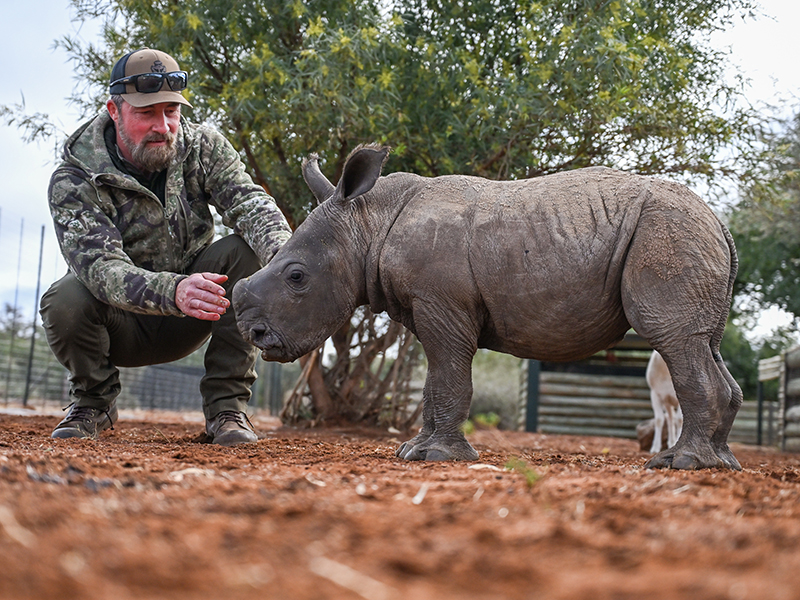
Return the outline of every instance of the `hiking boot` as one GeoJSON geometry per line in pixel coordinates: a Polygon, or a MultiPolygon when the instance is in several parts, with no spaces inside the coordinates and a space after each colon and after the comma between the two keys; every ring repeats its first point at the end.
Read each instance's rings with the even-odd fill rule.
{"type": "Polygon", "coordinates": [[[97,439],[100,432],[109,429],[113,429],[113,425],[118,419],[118,411],[114,400],[107,409],[101,409],[83,406],[79,406],[73,403],[66,408],[70,409],[68,414],[56,427],[51,434],[51,438],[84,438],[97,439]]]}
{"type": "Polygon", "coordinates": [[[224,446],[231,446],[243,443],[257,442],[258,438],[251,423],[244,412],[234,411],[223,411],[214,417],[206,421],[206,432],[208,436],[212,438],[211,443],[218,444],[224,446]]]}

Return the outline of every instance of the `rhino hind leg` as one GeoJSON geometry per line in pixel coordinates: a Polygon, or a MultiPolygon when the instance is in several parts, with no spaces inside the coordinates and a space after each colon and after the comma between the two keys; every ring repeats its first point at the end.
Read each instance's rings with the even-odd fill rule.
{"type": "Polygon", "coordinates": [[[712,444],[718,456],[723,462],[727,468],[734,470],[741,470],[741,465],[733,454],[728,445],[727,440],[735,418],[742,404],[743,396],[741,389],[726,367],[722,358],[719,352],[715,352],[715,362],[720,372],[727,382],[731,391],[730,401],[724,409],[720,423],[712,438],[712,444]]]}
{"type": "Polygon", "coordinates": [[[691,381],[701,380],[705,382],[699,395],[696,383],[688,390],[678,395],[683,397],[684,415],[684,427],[678,442],[674,446],[655,455],[646,464],[646,468],[667,468],[682,469],[723,468],[740,471],[742,467],[727,444],[727,438],[742,401],[742,391],[725,366],[719,353],[709,351],[713,356],[713,360],[692,361],[688,366],[682,367],[676,364],[675,368],[678,378],[684,379],[679,368],[690,369],[691,381]],[[688,426],[686,419],[687,410],[691,415],[688,426]],[[703,372],[710,373],[711,377],[702,377],[703,372]]]}
{"type": "Polygon", "coordinates": [[[443,461],[473,461],[479,457],[477,452],[466,439],[463,435],[439,436],[435,433],[424,442],[411,447],[402,457],[406,460],[443,461]]]}
{"type": "Polygon", "coordinates": [[[728,378],[724,375],[709,346],[703,344],[686,347],[672,354],[666,349],[662,353],[669,366],[676,392],[683,409],[684,419],[682,432],[675,446],[653,456],[646,464],[647,468],[695,469],[708,468],[741,469],[727,445],[727,436],[741,400],[736,398],[728,378]]]}
{"type": "MultiPolygon", "coordinates": [[[[720,353],[720,346],[727,322],[728,313],[726,309],[720,317],[711,340],[711,350],[716,367],[727,384],[729,392],[727,404],[724,406],[719,424],[712,437],[712,444],[718,456],[723,462],[727,468],[734,470],[741,470],[741,466],[728,445],[727,440],[737,414],[743,402],[743,392],[727,368],[720,353]]],[[[726,306],[729,306],[732,295],[734,269],[731,274],[731,279],[729,283],[726,306]]],[[[733,242],[728,233],[727,238],[732,247],[733,242]]]]}
{"type": "Polygon", "coordinates": [[[643,209],[625,259],[621,290],[624,311],[630,325],[661,354],[667,363],[683,415],[683,428],[676,444],[652,457],[645,465],[649,468],[698,469],[707,468],[741,469],[727,444],[727,438],[741,402],[741,390],[723,364],[719,349],[730,307],[733,281],[736,273],[736,254],[730,234],[713,214],[693,208],[672,188],[668,186],[658,190],[643,209]]]}

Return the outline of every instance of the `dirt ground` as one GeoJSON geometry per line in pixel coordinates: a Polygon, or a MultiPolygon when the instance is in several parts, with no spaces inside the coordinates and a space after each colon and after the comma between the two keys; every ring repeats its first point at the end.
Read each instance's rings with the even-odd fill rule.
{"type": "Polygon", "coordinates": [[[393,452],[404,435],[365,429],[294,430],[266,417],[254,419],[264,439],[255,444],[228,449],[194,442],[204,425],[197,415],[124,412],[116,428],[97,441],[51,440],[48,435],[59,419],[54,413],[21,415],[3,413],[0,424],[0,599],[252,598],[389,600],[494,599],[800,599],[800,455],[735,445],[743,472],[703,471],[690,473],[642,469],[646,456],[635,441],[483,430],[469,437],[481,455],[478,463],[411,463],[398,460],[393,452]]]}

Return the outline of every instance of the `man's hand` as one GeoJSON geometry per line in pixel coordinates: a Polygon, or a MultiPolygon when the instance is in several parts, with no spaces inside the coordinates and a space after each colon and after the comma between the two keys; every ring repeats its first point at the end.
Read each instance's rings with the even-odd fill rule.
{"type": "Polygon", "coordinates": [[[230,301],[225,296],[225,289],[220,285],[228,279],[227,275],[205,272],[203,273],[195,273],[179,282],[176,289],[175,301],[178,308],[188,316],[203,320],[215,321],[220,319],[230,305],[230,301]]]}

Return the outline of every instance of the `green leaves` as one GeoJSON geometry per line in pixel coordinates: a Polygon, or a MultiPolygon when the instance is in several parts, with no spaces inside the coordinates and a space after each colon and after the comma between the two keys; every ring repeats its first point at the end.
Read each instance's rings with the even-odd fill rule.
{"type": "Polygon", "coordinates": [[[150,45],[172,53],[191,74],[189,91],[195,119],[216,123],[239,146],[253,173],[296,224],[313,202],[300,177],[300,162],[310,151],[321,153],[324,170],[336,179],[347,153],[359,143],[380,141],[396,148],[387,170],[408,170],[428,175],[462,172],[493,178],[524,178],[570,168],[602,164],[647,173],[671,173],[681,177],[714,180],[731,173],[736,156],[720,152],[733,141],[751,143],[747,112],[725,109],[725,103],[738,93],[722,81],[725,54],[710,50],[702,41],[709,32],[724,26],[732,16],[752,10],[750,0],[705,0],[697,3],[656,0],[551,0],[512,2],[505,0],[465,0],[453,3],[436,0],[320,0],[281,2],[273,0],[188,0],[180,3],[151,0],[103,0],[92,3],[93,15],[108,15],[104,46],[97,48],[70,47],[97,86],[92,110],[104,100],[107,72],[118,56],[134,47],[150,45]]]}
{"type": "Polygon", "coordinates": [[[737,279],[737,293],[752,295],[761,306],[775,305],[800,318],[800,223],[800,115],[778,132],[765,132],[763,138],[767,149],[764,157],[762,170],[756,173],[730,217],[730,225],[736,241],[740,264],[737,279]]]}

